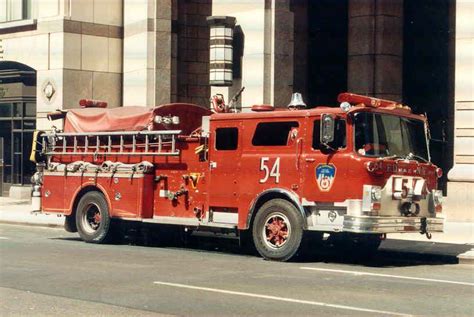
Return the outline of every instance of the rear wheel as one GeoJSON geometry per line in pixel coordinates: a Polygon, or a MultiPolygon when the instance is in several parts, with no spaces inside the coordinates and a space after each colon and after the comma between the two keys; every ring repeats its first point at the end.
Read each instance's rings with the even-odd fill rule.
{"type": "Polygon", "coordinates": [[[295,206],[286,200],[280,199],[273,199],[264,204],[258,211],[253,223],[252,234],[255,246],[260,255],[266,259],[278,261],[285,261],[289,260],[296,255],[301,245],[303,234],[303,220],[295,206]]]}
{"type": "Polygon", "coordinates": [[[76,220],[77,230],[80,236],[85,242],[94,243],[104,243],[110,240],[112,235],[111,228],[111,219],[109,214],[109,210],[107,202],[103,194],[95,191],[92,191],[85,194],[80,200],[77,206],[76,213],[76,220]]]}

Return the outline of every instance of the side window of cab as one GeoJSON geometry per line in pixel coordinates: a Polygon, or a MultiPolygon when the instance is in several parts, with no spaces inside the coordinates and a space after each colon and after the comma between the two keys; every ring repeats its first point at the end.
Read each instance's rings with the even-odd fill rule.
{"type": "Polygon", "coordinates": [[[238,136],[239,132],[237,127],[228,127],[224,128],[216,128],[215,149],[218,151],[229,151],[236,150],[238,147],[238,136]]]}
{"type": "Polygon", "coordinates": [[[299,125],[297,121],[284,121],[280,122],[262,122],[258,123],[253,136],[252,141],[252,146],[284,146],[291,145],[296,137],[298,132],[299,125]]]}
{"type": "MultiPolygon", "coordinates": [[[[341,149],[346,148],[347,142],[346,143],[347,138],[346,133],[346,121],[342,119],[337,119],[335,122],[335,128],[334,141],[330,142],[328,145],[335,149],[341,149]]],[[[320,140],[320,130],[321,122],[319,119],[314,121],[313,128],[313,133],[312,148],[316,150],[324,150],[324,146],[321,145],[320,140]]]]}

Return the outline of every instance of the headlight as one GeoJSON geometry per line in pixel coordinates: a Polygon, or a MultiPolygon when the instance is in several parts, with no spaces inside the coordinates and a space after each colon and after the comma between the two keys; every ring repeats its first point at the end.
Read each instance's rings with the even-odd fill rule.
{"type": "Polygon", "coordinates": [[[435,205],[441,205],[443,201],[443,194],[441,190],[434,190],[433,193],[433,197],[435,205]]]}
{"type": "Polygon", "coordinates": [[[443,206],[442,208],[443,198],[443,194],[441,190],[433,190],[432,193],[434,209],[435,212],[438,213],[442,212],[443,206]]]}
{"type": "Polygon", "coordinates": [[[376,186],[372,186],[371,193],[372,202],[379,202],[381,200],[382,196],[382,192],[381,188],[376,186]]]}
{"type": "Polygon", "coordinates": [[[365,185],[363,187],[362,211],[364,215],[374,216],[378,215],[378,213],[381,208],[382,189],[379,186],[365,185]]]}

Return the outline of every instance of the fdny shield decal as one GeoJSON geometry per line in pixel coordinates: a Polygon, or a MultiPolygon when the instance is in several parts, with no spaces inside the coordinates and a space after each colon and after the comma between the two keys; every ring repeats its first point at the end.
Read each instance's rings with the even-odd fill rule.
{"type": "Polygon", "coordinates": [[[336,174],[336,167],[332,164],[319,164],[316,168],[316,178],[318,186],[321,191],[326,192],[330,190],[334,181],[336,174]]]}

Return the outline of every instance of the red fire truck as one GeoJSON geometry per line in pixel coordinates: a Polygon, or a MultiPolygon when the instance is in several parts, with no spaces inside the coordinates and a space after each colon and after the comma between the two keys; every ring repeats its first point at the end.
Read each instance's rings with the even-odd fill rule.
{"type": "Polygon", "coordinates": [[[338,98],[341,107],[318,107],[308,110],[300,98],[292,99],[288,109],[280,109],[267,105],[256,105],[248,112],[236,112],[225,105],[221,97],[213,98],[214,112],[198,105],[177,103],[150,108],[138,107],[105,108],[105,103],[82,101],[83,108],[49,114],[50,119],[64,118],[62,130],[37,132],[34,147],[38,170],[33,179],[33,201],[36,211],[65,215],[65,230],[78,233],[85,242],[101,243],[109,240],[116,219],[179,226],[189,231],[201,231],[229,234],[249,233],[258,252],[266,259],[286,261],[297,254],[305,237],[313,231],[349,243],[353,246],[376,249],[387,233],[419,232],[427,235],[443,231],[442,192],[436,188],[443,171],[430,162],[426,116],[413,114],[409,107],[394,102],[342,92],[338,98]]]}

